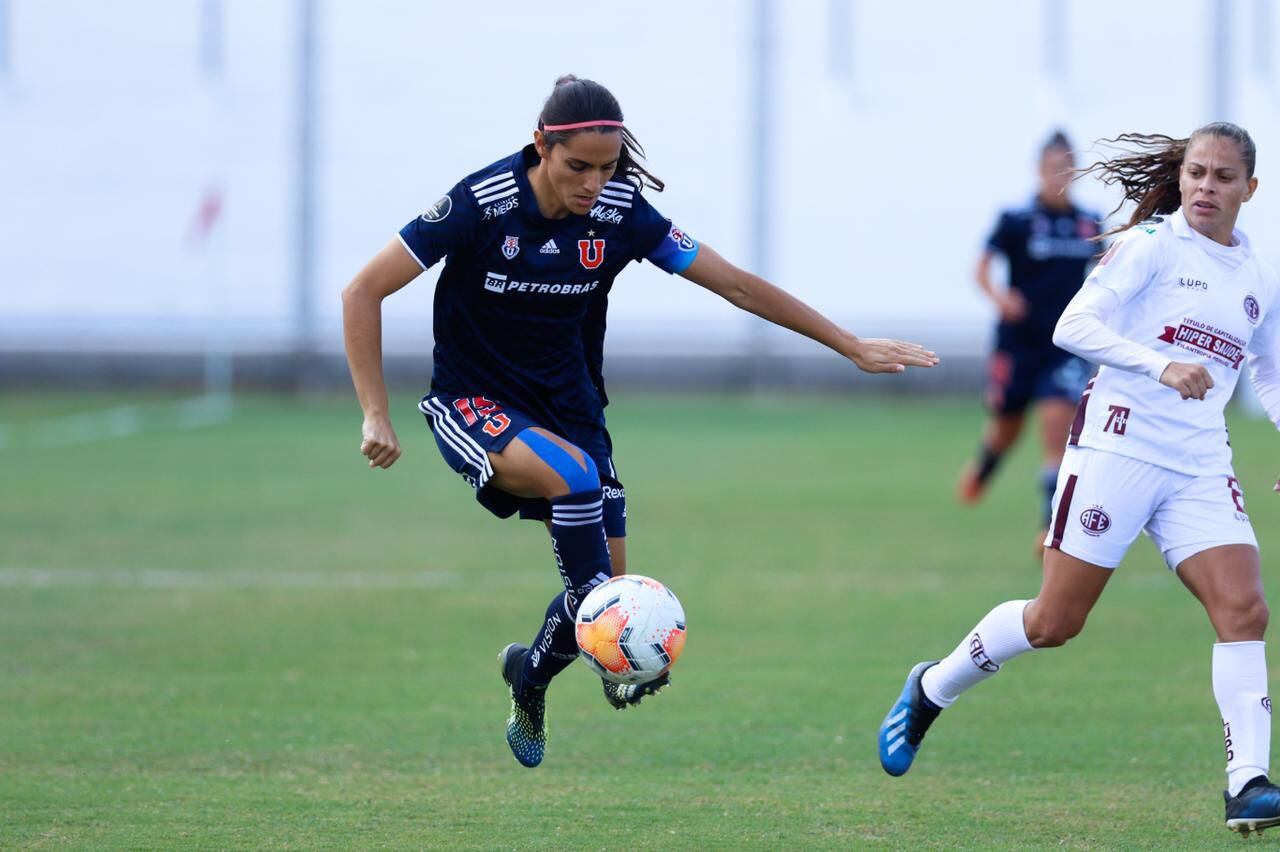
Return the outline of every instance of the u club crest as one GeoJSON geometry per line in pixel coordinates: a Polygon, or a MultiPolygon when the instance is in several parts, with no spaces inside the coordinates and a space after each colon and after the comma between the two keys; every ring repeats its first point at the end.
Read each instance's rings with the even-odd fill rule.
{"type": "Polygon", "coordinates": [[[592,270],[601,266],[604,261],[605,239],[587,239],[578,241],[580,263],[585,269],[592,270]]]}
{"type": "Polygon", "coordinates": [[[519,237],[507,235],[501,249],[505,257],[509,260],[513,260],[520,252],[519,237]]]}

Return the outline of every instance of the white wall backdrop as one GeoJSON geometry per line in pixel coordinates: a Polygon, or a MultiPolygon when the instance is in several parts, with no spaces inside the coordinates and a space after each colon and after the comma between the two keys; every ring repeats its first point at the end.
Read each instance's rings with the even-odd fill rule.
{"type": "MultiPolygon", "coordinates": [[[[527,142],[542,101],[562,72],[592,77],[612,88],[668,190],[652,200],[681,226],[744,266],[764,255],[770,277],[861,333],[915,336],[947,352],[976,352],[983,347],[991,317],[970,279],[974,259],[999,207],[1024,201],[1033,191],[1035,148],[1053,127],[1064,127],[1079,144],[1125,131],[1184,132],[1221,116],[1244,124],[1258,140],[1261,189],[1241,220],[1263,251],[1280,258],[1280,155],[1280,71],[1272,55],[1280,28],[1270,0],[1172,0],[1156,5],[1093,0],[971,3],[804,0],[766,3],[771,62],[766,102],[756,90],[758,0],[629,4],[316,0],[315,168],[310,325],[298,325],[299,43],[305,0],[7,0],[0,8],[0,145],[0,350],[185,349],[226,342],[243,352],[291,348],[302,333],[321,351],[341,350],[339,291],[365,260],[460,177],[527,142]],[[767,171],[754,170],[755,129],[762,116],[769,123],[767,171]],[[770,228],[762,254],[751,224],[763,197],[770,228]],[[1223,20],[1230,43],[1215,49],[1223,20]]],[[[609,352],[741,352],[749,345],[799,352],[812,345],[770,332],[692,285],[648,267],[633,267],[615,286],[609,352]]],[[[388,350],[429,351],[433,270],[387,302],[388,350]]],[[[1115,203],[1096,185],[1081,184],[1077,200],[1107,210],[1115,203]]]]}

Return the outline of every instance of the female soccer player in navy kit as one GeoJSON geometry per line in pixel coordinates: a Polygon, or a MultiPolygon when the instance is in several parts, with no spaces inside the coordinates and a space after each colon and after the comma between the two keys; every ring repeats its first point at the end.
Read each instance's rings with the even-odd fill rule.
{"type": "MultiPolygon", "coordinates": [[[[446,462],[473,486],[477,500],[498,517],[520,516],[547,521],[564,588],[552,601],[531,645],[511,644],[498,657],[513,703],[506,736],[515,758],[527,767],[540,764],[545,749],[545,687],[578,656],[573,622],[579,602],[592,587],[625,568],[625,494],[613,464],[611,440],[605,428],[602,368],[607,296],[615,278],[629,262],[643,259],[709,289],[739,307],[825,344],[867,372],[893,372],[937,364],[934,354],[913,343],[857,338],[777,287],[730,264],[657,213],[640,192],[646,185],[660,191],[663,184],[638,163],[642,151],[625,125],[618,101],[600,84],[570,76],[560,79],[543,107],[532,144],[464,178],[377,254],[344,291],[344,331],[349,364],[364,416],[361,449],[372,467],[389,467],[401,453],[390,418],[380,359],[380,302],[442,258],[447,259],[434,296],[434,368],[430,392],[420,404],[446,462]]],[[[657,690],[665,681],[630,688],[605,684],[606,699],[619,710],[657,690]]]]}
{"type": "Polygon", "coordinates": [[[1259,553],[1239,482],[1234,476],[1223,411],[1246,361],[1268,417],[1280,428],[1280,277],[1256,256],[1248,238],[1234,227],[1241,207],[1256,192],[1256,149],[1248,133],[1231,123],[1213,123],[1197,130],[1187,139],[1129,134],[1112,141],[1137,145],[1136,152],[1091,166],[1107,183],[1119,183],[1137,207],[1121,237],[1106,253],[1057,323],[1053,342],[1102,366],[1083,394],[1071,430],[1054,501],[1053,524],[1045,541],[1043,584],[1035,600],[1007,601],[988,613],[946,659],[916,664],[880,729],[879,752],[883,768],[893,776],[909,770],[924,735],[941,710],[1017,656],[1036,649],[1061,645],[1078,633],[1129,546],[1144,529],[1160,549],[1169,568],[1204,606],[1219,641],[1212,648],[1212,689],[1222,717],[1227,744],[1226,824],[1243,833],[1280,824],[1280,788],[1268,781],[1271,713],[1263,639],[1269,616],[1262,586],[1259,553]]]}
{"type": "Polygon", "coordinates": [[[1038,192],[1027,207],[1002,212],[977,266],[976,276],[979,286],[996,307],[999,315],[994,352],[989,362],[985,401],[991,412],[976,459],[963,469],[957,491],[961,502],[977,503],[993,474],[1022,431],[1026,411],[1034,402],[1040,419],[1043,450],[1041,482],[1044,493],[1045,528],[1062,457],[1062,444],[1077,400],[1092,370],[1087,362],[1053,345],[1052,332],[1059,317],[1084,280],[1089,265],[1098,253],[1099,216],[1074,205],[1068,194],[1075,161],[1068,138],[1058,131],[1041,147],[1038,192]],[[992,281],[992,261],[997,254],[1005,257],[1008,265],[1008,285],[1000,288],[992,281]]]}

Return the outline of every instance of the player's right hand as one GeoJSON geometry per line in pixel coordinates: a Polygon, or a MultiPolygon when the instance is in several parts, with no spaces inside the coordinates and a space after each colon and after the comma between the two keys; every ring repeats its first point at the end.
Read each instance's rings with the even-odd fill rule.
{"type": "Polygon", "coordinates": [[[996,303],[999,315],[1005,323],[1017,323],[1024,319],[1028,312],[1028,305],[1026,299],[1018,290],[1007,290],[999,295],[996,303]]]}
{"type": "Polygon", "coordinates": [[[389,419],[385,417],[365,418],[362,428],[362,441],[360,447],[360,453],[369,459],[369,468],[389,468],[401,455],[400,444],[389,419]]]}
{"type": "Polygon", "coordinates": [[[1204,399],[1208,390],[1214,386],[1212,377],[1208,370],[1202,365],[1177,362],[1171,362],[1165,369],[1160,377],[1160,383],[1178,391],[1183,400],[1192,398],[1200,400],[1204,399]]]}
{"type": "Polygon", "coordinates": [[[907,366],[928,368],[937,365],[940,360],[935,353],[918,344],[889,339],[864,339],[857,341],[849,357],[858,368],[866,372],[879,373],[890,373],[903,372],[907,366]]]}

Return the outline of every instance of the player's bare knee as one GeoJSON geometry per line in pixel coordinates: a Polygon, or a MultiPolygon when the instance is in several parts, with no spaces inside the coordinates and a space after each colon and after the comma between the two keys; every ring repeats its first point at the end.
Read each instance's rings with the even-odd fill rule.
{"type": "Polygon", "coordinates": [[[1269,624],[1269,607],[1264,598],[1258,598],[1250,609],[1248,621],[1248,626],[1260,639],[1265,632],[1269,624]]]}
{"type": "Polygon", "coordinates": [[[1045,613],[1029,608],[1024,617],[1024,627],[1028,641],[1034,648],[1060,647],[1083,631],[1086,617],[1067,613],[1045,613]]]}
{"type": "Polygon", "coordinates": [[[1256,597],[1231,608],[1216,619],[1222,641],[1254,641],[1262,639],[1269,624],[1269,607],[1263,597],[1256,597]]]}

